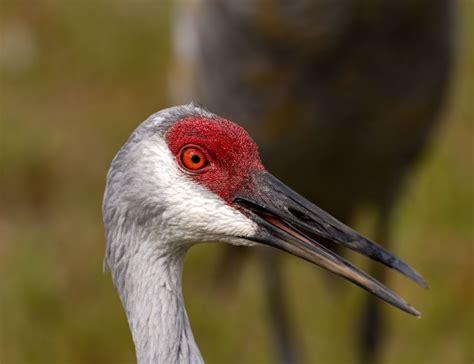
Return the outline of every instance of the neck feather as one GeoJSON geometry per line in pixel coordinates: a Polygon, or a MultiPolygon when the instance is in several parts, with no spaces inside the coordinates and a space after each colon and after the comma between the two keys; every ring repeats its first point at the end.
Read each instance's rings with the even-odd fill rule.
{"type": "Polygon", "coordinates": [[[203,359],[195,342],[184,305],[181,282],[183,263],[186,249],[180,248],[173,252],[160,252],[156,247],[156,242],[141,242],[133,244],[132,254],[112,268],[114,281],[126,312],[135,347],[138,363],[203,363],[203,359]]]}

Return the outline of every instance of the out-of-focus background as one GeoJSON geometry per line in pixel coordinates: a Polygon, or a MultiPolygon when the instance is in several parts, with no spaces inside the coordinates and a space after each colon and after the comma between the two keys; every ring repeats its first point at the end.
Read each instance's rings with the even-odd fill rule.
{"type": "MultiPolygon", "coordinates": [[[[115,153],[135,127],[150,114],[171,104],[167,90],[171,65],[171,2],[150,0],[51,1],[1,0],[0,5],[0,311],[0,363],[132,363],[135,359],[126,319],[108,273],[101,272],[104,247],[101,204],[106,172],[115,153]]],[[[408,187],[397,207],[394,226],[396,246],[392,249],[423,274],[430,283],[430,290],[425,291],[399,277],[391,277],[390,286],[407,298],[423,313],[423,319],[417,320],[393,309],[387,309],[391,329],[383,346],[382,358],[385,363],[471,363],[474,359],[474,280],[473,265],[474,211],[473,141],[474,24],[472,0],[459,1],[456,17],[455,61],[449,94],[433,139],[410,178],[408,187]]],[[[266,324],[268,317],[262,294],[260,268],[255,259],[248,262],[238,289],[228,298],[213,291],[212,280],[218,257],[218,246],[202,245],[191,249],[185,265],[184,280],[187,308],[196,338],[206,359],[211,363],[273,362],[275,358],[266,324]]],[[[331,292],[320,270],[289,256],[285,261],[285,279],[290,282],[288,301],[295,318],[298,337],[304,345],[306,357],[325,363],[354,362],[356,334],[352,319],[366,293],[344,282],[342,292],[331,292]]],[[[369,215],[358,222],[357,229],[367,232],[371,223],[369,215]]]]}

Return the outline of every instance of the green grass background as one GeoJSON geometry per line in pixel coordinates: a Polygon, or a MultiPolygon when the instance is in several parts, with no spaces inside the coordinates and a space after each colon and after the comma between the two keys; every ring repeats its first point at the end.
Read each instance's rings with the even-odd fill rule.
{"type": "MultiPolygon", "coordinates": [[[[112,157],[137,124],[153,112],[170,105],[166,90],[171,60],[169,56],[170,7],[168,1],[146,0],[60,1],[0,0],[0,123],[0,363],[134,363],[134,352],[125,317],[109,275],[102,272],[104,242],[101,218],[101,202],[106,172],[112,157]]],[[[457,24],[456,65],[449,97],[438,130],[411,178],[408,189],[398,206],[393,228],[397,245],[392,249],[420,271],[430,282],[431,288],[427,292],[395,274],[389,284],[424,313],[419,320],[387,307],[391,330],[383,348],[383,362],[388,363],[472,363],[474,359],[473,250],[474,227],[473,125],[474,35],[473,0],[459,1],[457,24]]],[[[258,262],[252,259],[246,267],[238,289],[225,296],[214,291],[211,281],[220,247],[214,244],[194,247],[187,258],[184,275],[184,287],[188,310],[196,338],[209,363],[242,363],[273,362],[275,358],[266,324],[267,317],[258,262]]],[[[326,276],[317,268],[291,257],[285,257],[285,278],[289,285],[288,302],[293,312],[299,337],[308,362],[331,363],[355,363],[355,316],[366,293],[345,282],[337,281],[338,289],[328,291],[326,276]]],[[[357,224],[362,231],[370,232],[370,213],[357,224]]]]}

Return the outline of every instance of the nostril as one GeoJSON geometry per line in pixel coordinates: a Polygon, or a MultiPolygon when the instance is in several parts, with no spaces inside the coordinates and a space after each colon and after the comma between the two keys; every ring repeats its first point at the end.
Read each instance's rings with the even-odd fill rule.
{"type": "Polygon", "coordinates": [[[301,222],[306,224],[307,225],[312,227],[319,231],[323,231],[324,229],[323,225],[322,225],[317,221],[302,211],[292,208],[288,208],[288,211],[297,219],[301,222]]]}
{"type": "Polygon", "coordinates": [[[308,215],[301,211],[297,210],[293,208],[288,208],[288,211],[295,217],[300,220],[307,222],[313,222],[313,221],[308,215]]]}

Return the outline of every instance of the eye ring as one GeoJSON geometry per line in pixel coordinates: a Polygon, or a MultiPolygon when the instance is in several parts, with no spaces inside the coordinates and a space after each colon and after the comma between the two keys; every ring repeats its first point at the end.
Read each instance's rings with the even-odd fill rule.
{"type": "Polygon", "coordinates": [[[181,149],[179,155],[179,159],[180,163],[185,169],[189,171],[194,172],[201,170],[209,164],[208,160],[206,156],[202,150],[195,146],[186,146],[181,149]]]}

